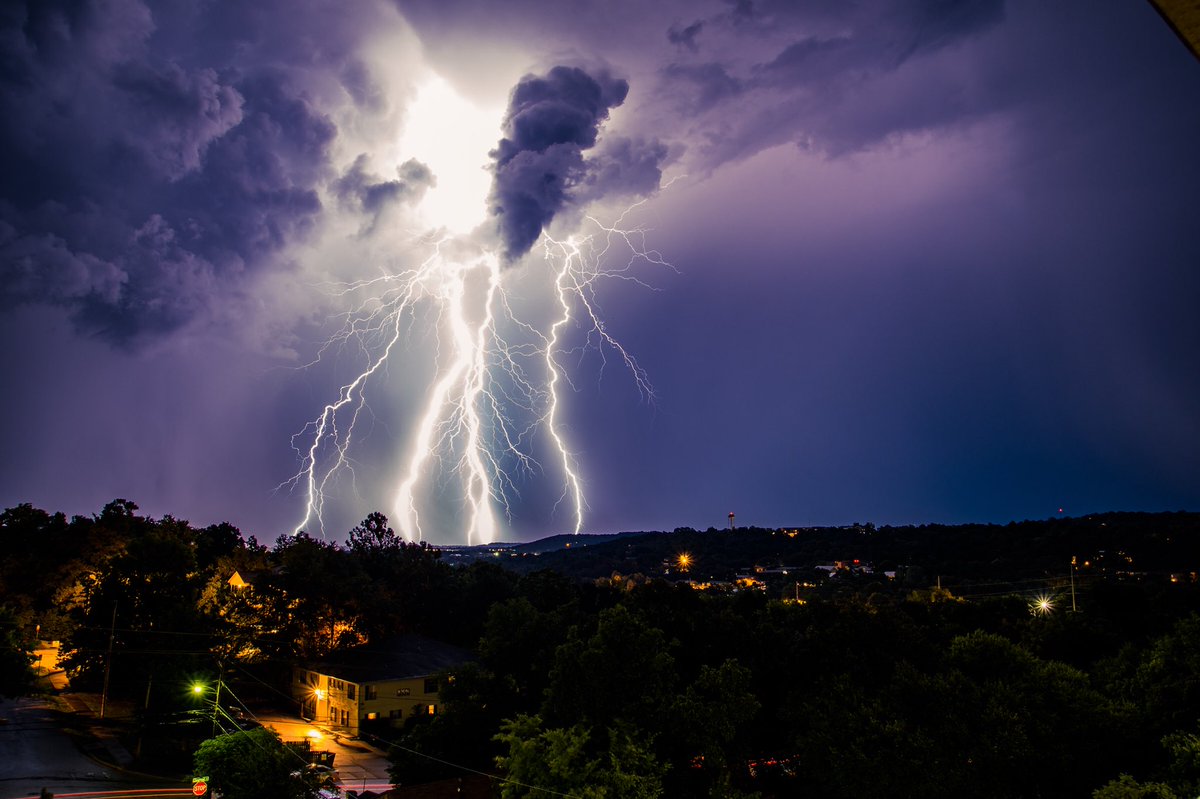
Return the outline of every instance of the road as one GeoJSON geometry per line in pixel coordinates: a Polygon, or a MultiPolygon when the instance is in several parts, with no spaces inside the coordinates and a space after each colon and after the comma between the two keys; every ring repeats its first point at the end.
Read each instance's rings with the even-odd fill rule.
{"type": "MultiPolygon", "coordinates": [[[[185,788],[171,788],[159,789],[146,789],[106,790],[82,792],[69,792],[63,793],[53,792],[54,799],[182,799],[193,796],[191,789],[185,788]]],[[[27,797],[22,797],[19,799],[39,799],[39,794],[32,794],[27,797]]]]}
{"type": "Polygon", "coordinates": [[[0,701],[0,755],[0,799],[34,796],[44,787],[61,796],[67,793],[129,787],[128,780],[96,764],[81,753],[70,736],[63,728],[60,718],[51,704],[42,697],[0,701]]]}
{"type": "MultiPolygon", "coordinates": [[[[146,783],[102,766],[81,753],[64,720],[64,715],[48,700],[41,697],[0,701],[0,799],[36,799],[43,788],[53,792],[56,798],[75,797],[82,799],[173,797],[190,796],[190,789],[177,787],[147,788],[146,783]]],[[[389,788],[388,762],[383,753],[360,742],[337,738],[294,717],[274,715],[260,718],[264,725],[275,729],[284,740],[308,739],[314,749],[334,752],[339,781],[347,789],[380,791],[389,788]]],[[[86,706],[77,707],[70,700],[80,698],[76,695],[64,694],[62,700],[82,717],[92,715],[86,706]]],[[[107,751],[102,759],[109,762],[124,762],[107,751]]],[[[105,741],[89,739],[89,746],[98,747],[105,741]]]]}

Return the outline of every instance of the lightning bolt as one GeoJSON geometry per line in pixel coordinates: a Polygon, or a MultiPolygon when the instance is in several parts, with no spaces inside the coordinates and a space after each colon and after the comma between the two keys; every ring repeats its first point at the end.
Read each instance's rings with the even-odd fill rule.
{"type": "Polygon", "coordinates": [[[409,540],[425,539],[421,508],[450,480],[463,501],[467,544],[491,543],[500,532],[499,514],[512,521],[511,499],[520,492],[513,473],[544,471],[532,453],[535,435],[543,429],[562,476],[563,491],[557,504],[568,504],[575,534],[581,531],[587,506],[581,469],[569,445],[563,421],[566,390],[578,390],[571,377],[571,363],[593,349],[601,354],[601,374],[613,354],[630,373],[643,399],[653,401],[653,390],[643,369],[604,324],[596,287],[604,280],[626,280],[653,289],[638,274],[647,265],[674,268],[646,243],[646,230],[626,225],[638,202],[607,226],[591,216],[584,218],[591,232],[559,240],[543,235],[543,261],[553,303],[547,319],[524,321],[515,311],[505,284],[517,270],[504,268],[494,252],[481,252],[467,259],[446,254],[459,249],[449,237],[426,240],[433,252],[416,268],[332,287],[336,296],[353,299],[337,333],[321,348],[310,367],[335,350],[350,346],[361,355],[363,366],[292,440],[300,469],[282,485],[304,492],[306,512],[294,532],[315,526],[324,534],[327,498],[343,472],[353,481],[355,429],[367,408],[368,387],[385,372],[423,308],[432,308],[437,339],[436,372],[415,421],[393,502],[394,525],[409,540]]]}

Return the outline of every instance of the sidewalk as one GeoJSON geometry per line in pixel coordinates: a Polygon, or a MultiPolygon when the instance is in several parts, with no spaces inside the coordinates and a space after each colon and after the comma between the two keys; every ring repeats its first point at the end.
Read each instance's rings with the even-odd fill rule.
{"type": "Polygon", "coordinates": [[[100,716],[101,698],[98,694],[72,691],[65,671],[59,667],[59,642],[41,641],[34,652],[37,659],[34,667],[43,686],[48,689],[48,701],[59,710],[78,719],[82,727],[75,736],[78,748],[91,760],[110,769],[132,774],[129,770],[135,759],[118,735],[118,730],[132,715],[132,706],[129,702],[109,701],[105,703],[105,719],[100,716]]]}
{"type": "MultiPolygon", "coordinates": [[[[133,756],[119,739],[111,716],[102,720],[99,715],[100,696],[91,693],[58,693],[52,698],[63,710],[74,714],[86,723],[90,739],[81,742],[81,747],[88,756],[104,765],[126,770],[131,766],[134,760],[133,756]]],[[[106,706],[106,714],[113,712],[113,708],[106,706]]]]}

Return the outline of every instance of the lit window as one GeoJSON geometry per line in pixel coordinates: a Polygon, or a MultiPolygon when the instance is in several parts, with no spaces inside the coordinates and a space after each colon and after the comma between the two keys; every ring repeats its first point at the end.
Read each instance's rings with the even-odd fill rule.
{"type": "Polygon", "coordinates": [[[436,704],[429,704],[426,708],[426,714],[431,716],[436,714],[436,704]]]}
{"type": "Polygon", "coordinates": [[[366,715],[366,719],[370,721],[375,721],[378,717],[378,712],[368,712],[366,715]]]}

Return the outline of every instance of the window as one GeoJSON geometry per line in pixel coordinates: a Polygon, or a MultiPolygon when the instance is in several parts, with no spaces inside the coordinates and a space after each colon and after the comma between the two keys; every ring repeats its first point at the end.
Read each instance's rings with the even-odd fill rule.
{"type": "Polygon", "coordinates": [[[430,704],[426,706],[426,714],[432,716],[436,714],[436,704],[430,704]]]}
{"type": "Polygon", "coordinates": [[[438,680],[435,676],[430,678],[425,678],[424,683],[424,693],[429,694],[437,693],[438,689],[438,680]]]}
{"type": "Polygon", "coordinates": [[[366,719],[369,721],[373,721],[378,719],[378,712],[370,712],[366,714],[366,719]]]}
{"type": "Polygon", "coordinates": [[[403,714],[402,709],[394,709],[389,712],[389,718],[393,719],[397,719],[402,718],[403,714]]]}
{"type": "Polygon", "coordinates": [[[377,687],[373,685],[366,685],[364,688],[364,700],[369,701],[377,699],[377,687]]]}
{"type": "Polygon", "coordinates": [[[346,687],[346,695],[349,700],[356,700],[357,687],[354,683],[349,683],[346,687]]]}
{"type": "Polygon", "coordinates": [[[397,697],[406,697],[410,695],[410,689],[406,687],[404,688],[397,689],[396,694],[397,697]]]}

